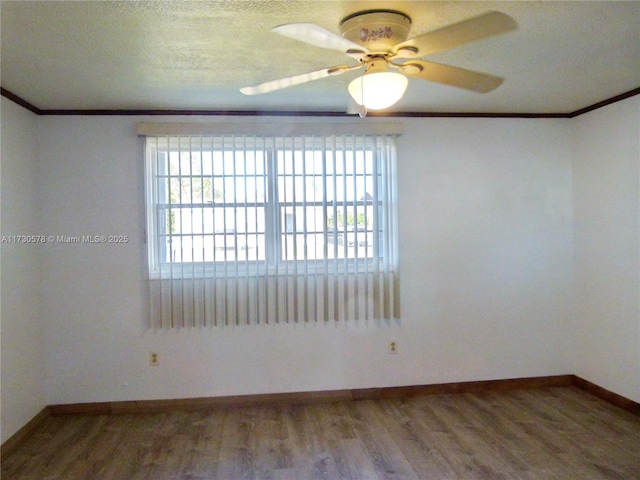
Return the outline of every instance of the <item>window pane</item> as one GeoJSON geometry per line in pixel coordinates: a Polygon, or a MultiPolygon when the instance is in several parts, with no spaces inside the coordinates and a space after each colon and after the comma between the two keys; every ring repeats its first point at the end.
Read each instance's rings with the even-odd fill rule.
{"type": "Polygon", "coordinates": [[[162,263],[176,262],[228,261],[265,260],[265,215],[263,206],[243,208],[187,208],[165,209],[158,228],[162,229],[160,249],[165,252],[161,259],[162,263]]]}
{"type": "Polygon", "coordinates": [[[282,221],[281,230],[283,234],[281,253],[283,260],[326,259],[341,258],[369,258],[373,257],[374,237],[374,231],[373,227],[374,217],[373,207],[369,201],[369,205],[356,205],[325,208],[317,205],[304,207],[300,206],[290,206],[282,207],[280,217],[282,221]]]}
{"type": "Polygon", "coordinates": [[[326,152],[316,149],[313,141],[306,139],[307,151],[297,148],[293,151],[279,150],[277,158],[278,179],[277,188],[280,207],[281,260],[372,258],[374,238],[373,231],[374,215],[374,156],[371,150],[362,151],[348,142],[331,144],[326,152]]]}
{"type": "Polygon", "coordinates": [[[154,154],[155,174],[153,186],[158,203],[156,207],[156,247],[160,263],[267,261],[271,265],[280,261],[339,259],[370,259],[383,254],[386,238],[382,231],[384,204],[374,197],[384,191],[383,168],[376,164],[382,156],[373,137],[338,136],[334,137],[287,137],[266,139],[259,137],[168,137],[164,146],[158,141],[149,148],[154,154]]]}

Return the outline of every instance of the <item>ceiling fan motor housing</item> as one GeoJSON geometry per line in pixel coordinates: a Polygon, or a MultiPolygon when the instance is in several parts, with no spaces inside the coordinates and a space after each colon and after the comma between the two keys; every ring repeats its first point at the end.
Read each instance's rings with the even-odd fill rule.
{"type": "Polygon", "coordinates": [[[411,25],[411,19],[404,13],[392,10],[370,10],[362,12],[358,12],[346,17],[341,21],[340,26],[342,36],[347,39],[364,46],[371,52],[377,52],[384,53],[392,51],[393,46],[407,39],[411,25]]]}

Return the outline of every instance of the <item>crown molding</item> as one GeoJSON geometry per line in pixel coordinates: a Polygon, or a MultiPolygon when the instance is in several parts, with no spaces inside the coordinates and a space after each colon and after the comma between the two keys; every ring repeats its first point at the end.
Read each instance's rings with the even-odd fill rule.
{"type": "Polygon", "coordinates": [[[578,116],[592,111],[603,107],[617,102],[640,94],[640,88],[637,88],[621,94],[608,99],[575,111],[570,114],[569,118],[573,118],[578,116]]]}
{"type": "MultiPolygon", "coordinates": [[[[47,116],[231,116],[254,117],[354,117],[354,115],[343,112],[321,111],[288,111],[232,110],[202,110],[180,109],[41,109],[8,90],[0,86],[0,95],[38,115],[47,116]]],[[[398,118],[574,118],[578,116],[640,94],[640,87],[574,111],[566,113],[526,113],[458,112],[370,112],[367,117],[398,118]]]]}
{"type": "Polygon", "coordinates": [[[18,105],[38,115],[43,115],[42,110],[33,105],[15,94],[9,91],[4,88],[0,87],[0,95],[12,101],[18,105]]]}

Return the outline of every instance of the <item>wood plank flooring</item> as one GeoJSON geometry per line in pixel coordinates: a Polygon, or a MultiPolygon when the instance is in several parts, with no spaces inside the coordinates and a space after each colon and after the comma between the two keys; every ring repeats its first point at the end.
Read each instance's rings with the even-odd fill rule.
{"type": "Polygon", "coordinates": [[[298,480],[383,479],[412,480],[418,479],[563,480],[640,480],[640,417],[610,404],[575,387],[557,387],[513,391],[419,396],[402,399],[369,400],[269,407],[219,408],[205,411],[138,414],[51,416],[15,451],[1,460],[2,480],[147,480],[248,479],[298,480]]]}

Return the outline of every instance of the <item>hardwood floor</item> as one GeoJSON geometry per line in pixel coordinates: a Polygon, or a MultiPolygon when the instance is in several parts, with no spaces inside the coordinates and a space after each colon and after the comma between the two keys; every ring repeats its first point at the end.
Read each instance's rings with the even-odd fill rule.
{"type": "Polygon", "coordinates": [[[138,414],[50,416],[21,447],[2,459],[2,480],[69,480],[84,479],[99,480],[294,479],[298,480],[337,479],[490,479],[625,480],[640,479],[640,417],[610,404],[575,387],[557,387],[513,391],[419,396],[402,399],[384,399],[268,407],[218,408],[205,411],[138,414]]]}

